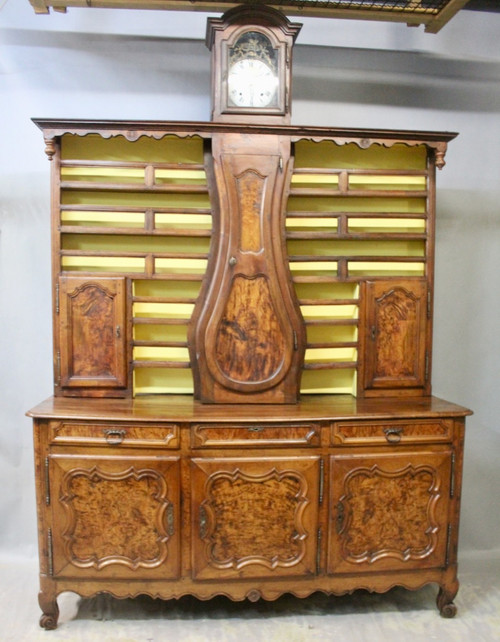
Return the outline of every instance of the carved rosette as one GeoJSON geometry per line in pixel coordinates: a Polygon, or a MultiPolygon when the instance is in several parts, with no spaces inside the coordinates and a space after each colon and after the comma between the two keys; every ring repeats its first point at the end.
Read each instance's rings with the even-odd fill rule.
{"type": "Polygon", "coordinates": [[[67,525],[62,534],[66,555],[73,565],[82,568],[94,567],[99,570],[113,564],[123,565],[133,570],[140,568],[154,568],[162,564],[168,556],[167,544],[172,534],[171,522],[172,514],[172,505],[167,498],[167,484],[159,472],[151,469],[137,470],[131,467],[121,472],[108,472],[96,466],[90,469],[75,469],[67,472],[63,479],[60,500],[66,511],[67,525]]]}
{"type": "Polygon", "coordinates": [[[211,566],[220,569],[241,569],[250,565],[261,565],[269,569],[293,567],[301,562],[305,554],[307,533],[304,523],[304,511],[309,502],[307,498],[307,481],[298,471],[279,471],[274,468],[267,473],[260,475],[250,475],[238,469],[233,472],[216,472],[207,480],[205,501],[200,505],[200,535],[205,543],[205,556],[211,566]]]}
{"type": "Polygon", "coordinates": [[[360,563],[373,563],[382,558],[393,558],[403,561],[424,559],[433,553],[437,544],[438,523],[436,517],[436,505],[440,497],[440,486],[434,470],[427,466],[417,466],[409,465],[401,470],[390,472],[382,470],[377,464],[369,468],[357,468],[346,477],[344,487],[345,491],[336,507],[338,531],[342,549],[342,557],[349,562],[360,563]]]}

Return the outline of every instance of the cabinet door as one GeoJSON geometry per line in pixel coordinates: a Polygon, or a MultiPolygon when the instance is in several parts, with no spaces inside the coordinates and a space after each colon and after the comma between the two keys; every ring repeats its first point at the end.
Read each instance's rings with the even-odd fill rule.
{"type": "Polygon", "coordinates": [[[244,458],[232,459],[202,458],[192,459],[193,561],[193,575],[195,579],[211,579],[300,575],[310,575],[316,572],[318,509],[319,457],[299,457],[283,458],[275,457],[258,459],[244,458]]]}
{"type": "Polygon", "coordinates": [[[125,387],[127,382],[126,369],[125,278],[95,278],[70,276],[61,278],[59,284],[59,307],[60,375],[61,387],[108,388],[116,388],[125,387]]]}
{"type": "Polygon", "coordinates": [[[284,191],[290,176],[290,142],[277,136],[267,136],[254,140],[246,136],[222,135],[213,139],[213,161],[212,200],[216,203],[213,236],[218,251],[211,252],[203,294],[198,300],[190,330],[191,361],[194,371],[195,396],[203,401],[229,403],[289,403],[297,401],[305,344],[305,336],[301,316],[284,255],[283,232],[284,191]]]}
{"type": "Polygon", "coordinates": [[[360,337],[362,344],[361,352],[363,356],[361,378],[362,392],[368,394],[388,394],[391,389],[421,394],[427,385],[428,373],[428,309],[427,286],[425,280],[383,280],[364,283],[364,289],[360,337]]]}
{"type": "Polygon", "coordinates": [[[424,568],[444,566],[446,562],[448,512],[450,501],[451,450],[441,449],[438,451],[367,455],[352,452],[332,457],[330,467],[332,492],[328,563],[329,573],[343,573],[424,568]]]}
{"type": "Polygon", "coordinates": [[[179,463],[176,457],[78,456],[54,454],[48,458],[48,476],[50,480],[50,492],[48,496],[52,512],[52,554],[53,574],[57,577],[146,577],[176,578],[179,573],[179,463]]]}

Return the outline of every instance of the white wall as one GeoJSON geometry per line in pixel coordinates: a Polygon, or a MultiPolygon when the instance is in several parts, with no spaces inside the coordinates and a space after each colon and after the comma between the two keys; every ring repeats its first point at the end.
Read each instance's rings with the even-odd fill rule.
{"type": "MultiPolygon", "coordinates": [[[[459,131],[461,135],[449,145],[446,168],[438,174],[438,198],[435,337],[433,373],[434,394],[473,408],[476,414],[468,421],[462,518],[461,555],[493,549],[500,555],[500,514],[498,497],[500,440],[500,288],[500,46],[500,15],[463,11],[436,36],[404,25],[308,19],[299,37],[294,57],[294,124],[459,131]]],[[[36,554],[36,535],[31,426],[23,412],[52,393],[51,348],[49,213],[49,164],[44,154],[41,134],[31,122],[30,117],[125,119],[205,120],[209,118],[209,55],[203,43],[206,15],[85,9],[36,17],[27,0],[8,0],[0,10],[0,430],[0,551],[36,554]]]]}

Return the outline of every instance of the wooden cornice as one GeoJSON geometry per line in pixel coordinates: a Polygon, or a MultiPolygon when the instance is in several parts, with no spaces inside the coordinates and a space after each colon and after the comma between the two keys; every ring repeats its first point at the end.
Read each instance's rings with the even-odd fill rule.
{"type": "Polygon", "coordinates": [[[315,126],[269,125],[183,121],[121,121],[99,120],[63,120],[34,118],[33,122],[42,130],[46,144],[46,152],[50,160],[54,152],[53,139],[68,134],[82,136],[96,134],[104,138],[122,136],[132,142],[144,136],[160,139],[170,134],[182,137],[198,136],[209,139],[214,133],[226,133],[269,134],[287,136],[294,142],[303,139],[308,139],[315,142],[330,140],[340,145],[353,143],[362,148],[367,148],[374,144],[390,147],[398,142],[411,146],[424,144],[436,151],[436,164],[439,168],[443,167],[447,144],[458,135],[454,132],[443,132],[407,130],[366,129],[321,127],[315,126]]]}

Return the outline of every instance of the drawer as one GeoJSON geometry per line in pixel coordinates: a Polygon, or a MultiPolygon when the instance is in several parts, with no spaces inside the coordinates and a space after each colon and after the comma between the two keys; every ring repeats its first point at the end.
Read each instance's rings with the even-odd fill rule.
{"type": "Polygon", "coordinates": [[[406,421],[397,419],[393,421],[340,422],[333,423],[331,430],[331,445],[347,444],[354,445],[377,444],[381,445],[429,442],[450,442],[452,437],[453,421],[449,419],[443,419],[406,421]]]}
{"type": "Polygon", "coordinates": [[[91,423],[77,422],[50,423],[49,434],[49,442],[54,445],[113,446],[148,448],[154,447],[175,449],[179,447],[179,426],[175,424],[164,423],[160,424],[91,423]]]}
{"type": "Polygon", "coordinates": [[[293,447],[316,446],[320,443],[320,429],[318,424],[277,424],[253,423],[251,424],[196,424],[192,426],[191,435],[191,443],[193,448],[226,447],[230,448],[239,447],[293,447]]]}

